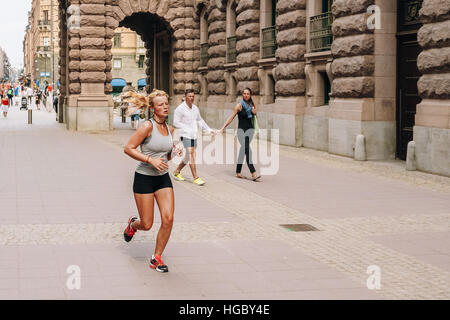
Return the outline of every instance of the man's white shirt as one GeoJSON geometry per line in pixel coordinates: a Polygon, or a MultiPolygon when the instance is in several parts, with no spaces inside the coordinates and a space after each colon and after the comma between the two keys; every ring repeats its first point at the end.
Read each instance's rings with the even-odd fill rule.
{"type": "Polygon", "coordinates": [[[180,135],[183,137],[190,139],[196,139],[198,131],[198,125],[200,125],[203,131],[205,131],[209,134],[212,130],[201,117],[198,107],[192,103],[192,108],[189,108],[185,102],[183,102],[175,109],[174,114],[174,119],[173,123],[174,127],[181,130],[180,135]]]}

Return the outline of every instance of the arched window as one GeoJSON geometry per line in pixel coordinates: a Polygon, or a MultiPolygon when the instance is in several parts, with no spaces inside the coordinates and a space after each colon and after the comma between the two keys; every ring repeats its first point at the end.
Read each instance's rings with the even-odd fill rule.
{"type": "Polygon", "coordinates": [[[201,52],[200,57],[201,55],[201,61],[200,65],[201,67],[205,67],[207,66],[208,58],[208,47],[209,49],[208,42],[208,26],[206,14],[206,7],[204,7],[201,12],[200,17],[200,38],[201,52]]]}
{"type": "Polygon", "coordinates": [[[227,4],[226,17],[226,24],[227,46],[227,63],[232,63],[236,62],[236,44],[237,40],[236,35],[237,24],[236,19],[236,9],[237,5],[235,0],[229,0],[227,4]]]}

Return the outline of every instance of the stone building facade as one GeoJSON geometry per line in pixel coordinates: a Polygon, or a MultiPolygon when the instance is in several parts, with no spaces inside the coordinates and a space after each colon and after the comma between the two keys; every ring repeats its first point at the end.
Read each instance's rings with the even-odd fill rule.
{"type": "Polygon", "coordinates": [[[450,176],[449,154],[450,150],[450,2],[445,0],[171,0],[60,0],[61,26],[61,76],[64,110],[61,120],[74,130],[113,130],[111,93],[112,66],[112,48],[114,29],[120,26],[135,30],[145,42],[147,89],[160,88],[170,93],[172,107],[180,102],[185,90],[191,88],[198,92],[198,104],[207,122],[214,127],[220,127],[232,110],[244,88],[251,87],[258,111],[259,127],[280,130],[279,142],[286,145],[303,146],[351,157],[358,153],[359,159],[380,160],[399,158],[411,158],[418,169],[450,176]]]}
{"type": "Polygon", "coordinates": [[[59,77],[59,29],[59,12],[58,14],[59,5],[58,0],[33,0],[31,10],[28,19],[28,24],[26,28],[23,45],[24,55],[24,68],[26,77],[33,82],[38,81],[41,85],[45,82],[56,85],[59,77]]]}

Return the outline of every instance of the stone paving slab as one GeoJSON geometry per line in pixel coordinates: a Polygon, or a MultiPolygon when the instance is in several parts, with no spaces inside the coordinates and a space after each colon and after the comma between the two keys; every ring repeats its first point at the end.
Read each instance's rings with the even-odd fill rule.
{"type": "Polygon", "coordinates": [[[116,124],[119,130],[108,133],[93,133],[69,132],[55,122],[55,113],[35,112],[33,126],[26,125],[26,113],[12,109],[8,118],[0,121],[0,160],[3,165],[0,171],[0,249],[0,299],[286,299],[448,299],[450,282],[448,251],[444,248],[450,233],[449,193],[450,179],[418,172],[405,172],[401,162],[358,162],[312,150],[281,147],[280,170],[277,175],[264,177],[260,184],[233,178],[234,166],[200,166],[200,172],[208,184],[200,188],[189,183],[174,182],[177,206],[174,230],[164,256],[172,272],[162,275],[149,269],[147,261],[153,250],[158,220],[150,233],[138,232],[131,243],[124,243],[121,234],[128,216],[137,213],[131,191],[132,174],[137,163],[123,154],[123,146],[133,132],[126,125],[116,124]],[[366,285],[368,265],[378,264],[382,271],[382,286],[380,290],[368,290],[366,285]],[[69,290],[66,285],[68,265],[79,265],[82,271],[82,290],[69,290]],[[287,223],[307,223],[319,228],[317,232],[291,232],[279,226],[287,223]]]}

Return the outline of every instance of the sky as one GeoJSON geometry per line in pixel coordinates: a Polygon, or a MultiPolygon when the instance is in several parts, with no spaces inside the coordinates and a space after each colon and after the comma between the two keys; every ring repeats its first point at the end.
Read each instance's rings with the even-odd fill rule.
{"type": "Polygon", "coordinates": [[[0,20],[0,46],[6,53],[13,67],[19,68],[23,67],[23,41],[25,33],[25,28],[27,24],[28,11],[31,11],[31,4],[32,0],[0,0],[0,6],[2,13],[0,20]]]}

